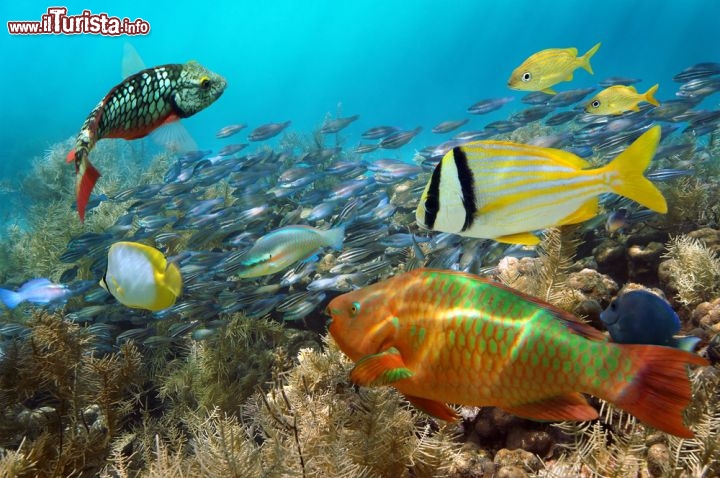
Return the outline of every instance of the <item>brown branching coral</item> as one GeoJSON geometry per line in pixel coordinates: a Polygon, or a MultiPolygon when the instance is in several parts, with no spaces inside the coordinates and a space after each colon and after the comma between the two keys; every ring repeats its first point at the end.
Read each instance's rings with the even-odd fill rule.
{"type": "Polygon", "coordinates": [[[6,411],[0,431],[0,445],[17,449],[0,460],[0,467],[28,470],[14,472],[13,476],[94,476],[107,457],[109,441],[119,430],[123,420],[133,407],[134,390],[142,379],[140,356],[136,348],[129,344],[122,346],[119,352],[98,358],[90,352],[88,335],[78,326],[64,321],[57,315],[40,313],[30,321],[31,335],[27,340],[14,342],[7,349],[7,355],[0,365],[0,399],[6,411]]]}
{"type": "Polygon", "coordinates": [[[668,251],[662,256],[667,260],[660,265],[660,275],[676,293],[676,299],[685,306],[691,307],[705,301],[711,301],[720,296],[720,258],[707,247],[703,242],[686,235],[672,237],[666,246],[668,251]]]}

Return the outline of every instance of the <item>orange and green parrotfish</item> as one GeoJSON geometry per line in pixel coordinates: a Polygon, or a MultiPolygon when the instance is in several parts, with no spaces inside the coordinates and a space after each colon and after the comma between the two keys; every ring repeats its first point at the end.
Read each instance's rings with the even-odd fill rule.
{"type": "Polygon", "coordinates": [[[664,346],[619,344],[608,342],[604,334],[568,313],[540,300],[471,274],[429,269],[418,269],[334,298],[326,308],[331,317],[329,331],[341,350],[356,363],[349,378],[361,386],[392,385],[419,409],[443,420],[454,420],[458,416],[446,403],[474,406],[495,406],[518,416],[539,420],[591,420],[599,416],[580,393],[597,396],[632,414],[648,425],[681,437],[692,437],[694,433],[683,424],[682,412],[688,405],[692,394],[686,365],[708,365],[706,360],[692,353],[664,346]]]}
{"type": "Polygon", "coordinates": [[[572,81],[573,73],[577,68],[582,67],[591,74],[594,74],[589,61],[602,44],[597,42],[585,55],[578,57],[577,48],[553,49],[543,50],[532,55],[513,71],[508,81],[508,85],[511,89],[527,91],[541,91],[551,94],[557,93],[551,87],[563,81],[572,81]]]}
{"type": "Polygon", "coordinates": [[[661,104],[653,97],[660,85],[656,84],[650,88],[644,93],[638,93],[634,86],[614,85],[603,90],[596,95],[586,104],[585,109],[587,113],[599,115],[618,115],[628,111],[639,111],[638,103],[645,101],[657,107],[661,104]]]}
{"type": "Polygon", "coordinates": [[[121,138],[130,140],[144,137],[161,126],[193,115],[213,103],[223,92],[226,86],[226,79],[208,70],[196,62],[192,61],[184,64],[169,64],[143,70],[130,76],[110,90],[91,112],[83,124],[77,137],[74,149],[67,155],[67,162],[74,162],[76,170],[76,197],[79,216],[83,221],[90,194],[101,173],[90,163],[88,156],[96,142],[103,138],[121,138]]]}
{"type": "Polygon", "coordinates": [[[501,242],[529,245],[539,244],[539,238],[532,232],[556,226],[575,224],[594,218],[599,214],[598,196],[605,193],[614,193],[629,198],[656,212],[667,213],[667,205],[662,193],[643,174],[654,155],[661,136],[661,127],[655,126],[643,134],[624,151],[605,166],[593,169],[584,159],[563,150],[501,141],[477,141],[453,148],[443,158],[435,168],[418,204],[416,211],[416,222],[421,228],[480,238],[489,238],[501,242]]]}

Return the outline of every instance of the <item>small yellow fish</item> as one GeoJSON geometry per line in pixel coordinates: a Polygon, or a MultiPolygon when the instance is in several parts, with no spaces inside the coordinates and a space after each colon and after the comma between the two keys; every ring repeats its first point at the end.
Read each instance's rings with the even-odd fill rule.
{"type": "Polygon", "coordinates": [[[420,227],[469,237],[490,238],[500,242],[529,245],[537,244],[540,240],[531,232],[551,227],[580,223],[598,216],[599,208],[598,195],[613,193],[629,198],[656,212],[667,213],[667,204],[662,194],[643,174],[653,157],[660,138],[660,126],[655,126],[647,131],[607,165],[594,169],[585,169],[590,166],[586,161],[566,151],[501,141],[476,141],[453,149],[447,153],[436,167],[422,195],[416,211],[416,220],[420,227]]]}
{"type": "Polygon", "coordinates": [[[572,81],[573,73],[577,68],[582,67],[591,74],[594,74],[589,61],[602,44],[597,42],[585,55],[578,57],[576,48],[556,49],[546,49],[532,55],[513,71],[508,81],[508,85],[511,89],[527,91],[542,91],[549,94],[555,94],[551,87],[563,81],[572,81]]]}
{"type": "Polygon", "coordinates": [[[163,254],[155,248],[135,242],[117,242],[112,245],[108,252],[108,264],[106,274],[100,281],[100,285],[104,288],[121,303],[128,307],[158,311],[172,306],[182,291],[182,280],[179,268],[175,263],[168,263],[163,254]]]}
{"type": "Polygon", "coordinates": [[[627,111],[639,111],[638,103],[644,101],[659,107],[660,103],[653,96],[657,90],[659,85],[657,84],[650,88],[643,94],[638,93],[634,86],[615,85],[607,88],[601,91],[586,104],[585,111],[590,114],[603,115],[618,115],[627,111]]]}

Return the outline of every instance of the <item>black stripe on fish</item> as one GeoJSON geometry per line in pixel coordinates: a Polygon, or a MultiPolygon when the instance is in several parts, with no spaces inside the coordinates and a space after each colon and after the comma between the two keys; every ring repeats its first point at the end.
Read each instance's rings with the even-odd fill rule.
{"type": "Polygon", "coordinates": [[[425,215],[424,219],[425,225],[428,229],[433,229],[439,210],[439,195],[441,175],[442,161],[440,161],[435,168],[431,177],[430,183],[425,201],[425,215]]]}
{"type": "Polygon", "coordinates": [[[476,200],[474,192],[474,179],[472,171],[469,167],[467,157],[464,151],[459,147],[453,148],[453,156],[458,174],[458,178],[461,187],[463,204],[465,211],[465,220],[461,231],[465,231],[471,227],[474,220],[475,214],[477,211],[476,200]]]}

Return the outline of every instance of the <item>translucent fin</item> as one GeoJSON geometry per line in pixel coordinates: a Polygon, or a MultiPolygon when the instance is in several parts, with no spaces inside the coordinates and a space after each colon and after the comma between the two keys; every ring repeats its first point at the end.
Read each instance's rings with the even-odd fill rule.
{"type": "Polygon", "coordinates": [[[424,398],[405,395],[405,398],[414,406],[424,412],[439,419],[446,421],[456,421],[459,417],[458,415],[454,410],[444,403],[424,398]]]}
{"type": "Polygon", "coordinates": [[[558,420],[591,420],[598,417],[597,411],[589,405],[585,398],[580,393],[574,392],[565,394],[537,402],[513,406],[503,406],[502,409],[512,414],[529,419],[553,421],[558,420]]]}
{"type": "Polygon", "coordinates": [[[660,139],[661,130],[660,126],[654,126],[632,143],[629,147],[606,166],[597,170],[600,175],[609,172],[617,172],[619,177],[611,179],[610,184],[613,193],[626,197],[635,201],[649,209],[663,214],[667,212],[667,203],[659,189],[643,175],[654,155],[660,139]]]}
{"type": "Polygon", "coordinates": [[[601,42],[599,42],[594,46],[587,52],[581,58],[581,66],[587,71],[591,74],[594,74],[590,63],[590,59],[597,51],[601,47],[601,42]]]}
{"type": "Polygon", "coordinates": [[[137,50],[133,47],[131,43],[126,41],[123,48],[123,55],[121,69],[122,80],[142,70],[147,69],[137,50]]]}
{"type": "Polygon", "coordinates": [[[153,131],[150,135],[154,142],[169,151],[180,153],[198,150],[197,144],[184,126],[179,122],[177,117],[173,117],[164,124],[153,131]]]}

